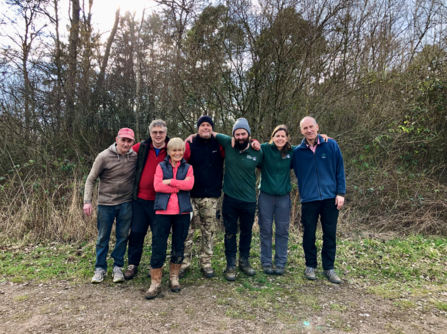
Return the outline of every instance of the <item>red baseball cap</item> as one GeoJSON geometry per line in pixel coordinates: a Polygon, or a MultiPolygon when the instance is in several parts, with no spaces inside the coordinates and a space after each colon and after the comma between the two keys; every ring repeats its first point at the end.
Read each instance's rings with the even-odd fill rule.
{"type": "Polygon", "coordinates": [[[126,138],[130,139],[135,140],[134,131],[132,129],[128,128],[121,128],[118,133],[118,137],[126,138]]]}

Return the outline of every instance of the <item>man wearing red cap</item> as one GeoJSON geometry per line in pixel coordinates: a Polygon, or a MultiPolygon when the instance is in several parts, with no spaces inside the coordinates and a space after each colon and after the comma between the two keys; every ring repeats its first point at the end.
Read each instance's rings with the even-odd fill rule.
{"type": "Polygon", "coordinates": [[[85,184],[84,201],[84,212],[88,217],[93,213],[92,196],[96,180],[100,179],[98,202],[97,224],[98,232],[98,237],[96,245],[96,257],[95,272],[91,283],[101,283],[107,273],[107,258],[110,236],[113,224],[116,219],[116,243],[111,256],[114,260],[113,273],[113,283],[124,282],[122,270],[124,263],[124,256],[126,251],[127,239],[132,218],[132,198],[133,184],[138,154],[131,149],[135,139],[133,130],[126,128],[119,130],[116,142],[97,156],[85,184]]]}

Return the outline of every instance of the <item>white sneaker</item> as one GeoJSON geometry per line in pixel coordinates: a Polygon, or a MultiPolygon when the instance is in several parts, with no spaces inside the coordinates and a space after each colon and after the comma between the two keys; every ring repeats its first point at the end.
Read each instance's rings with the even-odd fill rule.
{"type": "Polygon", "coordinates": [[[112,272],[113,278],[113,282],[115,283],[119,283],[124,282],[124,276],[122,272],[122,267],[115,266],[113,269],[113,274],[112,272]]]}
{"type": "Polygon", "coordinates": [[[103,282],[104,278],[107,274],[107,272],[103,269],[96,269],[94,273],[94,275],[91,281],[91,283],[96,284],[103,282]]]}

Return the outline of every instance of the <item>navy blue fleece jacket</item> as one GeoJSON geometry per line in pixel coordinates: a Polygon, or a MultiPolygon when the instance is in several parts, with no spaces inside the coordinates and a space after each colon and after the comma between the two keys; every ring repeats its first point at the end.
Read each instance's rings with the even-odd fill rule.
{"type": "Polygon", "coordinates": [[[326,143],[322,137],[318,135],[320,144],[316,148],[315,154],[307,147],[305,138],[302,142],[294,151],[291,163],[291,168],[293,168],[298,180],[299,191],[301,199],[301,203],[324,200],[334,198],[338,195],[344,196],[346,192],[346,185],[343,158],[339,147],[335,140],[331,139],[326,143]]]}

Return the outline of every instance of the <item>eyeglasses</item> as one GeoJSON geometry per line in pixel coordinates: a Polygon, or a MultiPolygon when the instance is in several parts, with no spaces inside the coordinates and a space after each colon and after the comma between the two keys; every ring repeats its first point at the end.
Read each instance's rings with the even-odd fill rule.
{"type": "Polygon", "coordinates": [[[152,131],[150,132],[154,135],[158,135],[157,134],[161,135],[165,133],[165,131],[152,131]]]}

